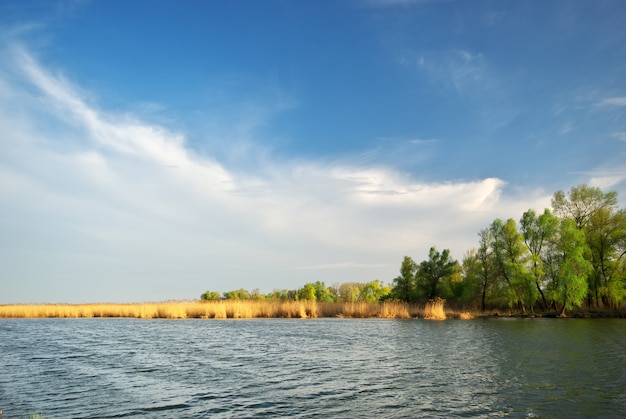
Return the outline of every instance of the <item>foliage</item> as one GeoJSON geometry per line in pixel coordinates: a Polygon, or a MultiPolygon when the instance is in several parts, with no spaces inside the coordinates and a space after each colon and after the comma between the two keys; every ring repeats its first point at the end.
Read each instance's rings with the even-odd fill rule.
{"type": "Polygon", "coordinates": [[[543,291],[545,279],[544,268],[545,253],[549,243],[553,240],[558,231],[559,220],[549,209],[545,209],[543,214],[537,216],[534,210],[530,209],[524,213],[520,221],[522,234],[529,254],[529,272],[541,297],[541,301],[544,309],[548,307],[547,301],[543,291]]]}
{"type": "Polygon", "coordinates": [[[201,300],[204,301],[215,301],[220,300],[221,297],[219,292],[213,291],[207,291],[201,295],[201,300]]]}
{"type": "Polygon", "coordinates": [[[626,249],[626,217],[625,210],[617,208],[617,192],[612,191],[604,193],[600,188],[582,185],[572,188],[566,196],[561,190],[555,193],[552,201],[555,212],[562,217],[574,220],[577,228],[584,232],[588,250],[584,257],[591,262],[593,268],[587,277],[588,288],[587,299],[587,304],[598,306],[616,306],[623,301],[626,295],[624,280],[624,257],[626,249]]]}
{"type": "Polygon", "coordinates": [[[527,268],[528,254],[523,242],[523,238],[522,234],[518,232],[516,224],[513,219],[508,219],[506,223],[497,218],[490,227],[493,239],[491,244],[495,259],[497,274],[501,277],[508,305],[519,309],[524,313],[529,306],[532,312],[537,293],[532,282],[532,278],[527,268]]]}
{"type": "Polygon", "coordinates": [[[575,306],[579,306],[585,298],[588,289],[586,278],[593,268],[591,263],[584,258],[586,247],[585,238],[583,232],[577,228],[575,221],[571,219],[564,219],[560,224],[558,241],[556,240],[548,257],[552,279],[549,288],[551,295],[561,306],[560,315],[564,315],[566,310],[570,310],[575,306]]]}
{"type": "Polygon", "coordinates": [[[451,277],[454,271],[457,262],[450,258],[450,253],[449,249],[444,249],[441,253],[437,251],[435,247],[431,247],[429,253],[429,259],[420,263],[416,273],[416,289],[418,296],[424,296],[429,300],[439,296],[439,286],[442,281],[451,277]]]}
{"type": "Polygon", "coordinates": [[[246,290],[242,288],[237,290],[232,291],[228,291],[223,293],[224,299],[231,300],[246,300],[251,298],[250,293],[246,290]]]}
{"type": "Polygon", "coordinates": [[[392,292],[393,298],[403,301],[413,301],[416,299],[415,282],[415,275],[417,268],[417,266],[411,257],[405,256],[401,264],[400,271],[400,275],[393,280],[393,287],[392,292]]]}
{"type": "Polygon", "coordinates": [[[314,285],[310,283],[306,283],[302,288],[298,289],[297,298],[297,300],[311,301],[315,301],[316,299],[316,289],[314,285]]]}
{"type": "Polygon", "coordinates": [[[391,287],[384,285],[382,281],[378,280],[374,280],[365,284],[361,289],[356,300],[369,303],[380,301],[386,296],[391,293],[391,287]]]}
{"type": "Polygon", "coordinates": [[[588,186],[584,184],[576,187],[572,187],[567,195],[562,191],[555,192],[552,199],[552,206],[556,215],[562,218],[570,218],[574,220],[578,229],[582,229],[587,226],[591,219],[598,211],[608,208],[614,208],[617,204],[617,192],[610,192],[604,193],[600,188],[588,186]]]}

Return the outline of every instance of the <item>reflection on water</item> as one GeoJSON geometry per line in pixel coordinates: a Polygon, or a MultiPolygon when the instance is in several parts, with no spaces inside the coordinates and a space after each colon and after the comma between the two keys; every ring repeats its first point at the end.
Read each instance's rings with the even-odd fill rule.
{"type": "Polygon", "coordinates": [[[285,319],[216,321],[210,320],[62,319],[15,320],[0,318],[0,406],[6,419],[38,412],[58,418],[157,417],[252,417],[256,416],[393,417],[582,417],[621,417],[626,408],[625,348],[626,324],[623,320],[510,319],[432,322],[420,320],[353,320],[339,319],[289,320],[285,319]]]}

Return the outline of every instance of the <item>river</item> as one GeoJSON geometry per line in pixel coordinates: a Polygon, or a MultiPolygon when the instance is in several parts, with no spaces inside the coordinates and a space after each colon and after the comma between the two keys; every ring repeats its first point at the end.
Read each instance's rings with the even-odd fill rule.
{"type": "Polygon", "coordinates": [[[167,320],[113,319],[0,319],[0,406],[4,418],[24,418],[30,413],[42,413],[48,418],[178,417],[182,418],[271,417],[395,418],[438,417],[623,417],[626,411],[626,319],[499,319],[458,321],[347,319],[167,320]]]}

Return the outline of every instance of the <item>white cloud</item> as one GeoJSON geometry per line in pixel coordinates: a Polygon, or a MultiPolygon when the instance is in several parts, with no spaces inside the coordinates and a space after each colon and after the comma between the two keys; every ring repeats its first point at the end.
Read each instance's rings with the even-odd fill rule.
{"type": "Polygon", "coordinates": [[[606,98],[600,101],[599,104],[601,106],[616,106],[621,107],[626,106],[626,97],[609,97],[611,98],[606,98]]]}
{"type": "Polygon", "coordinates": [[[357,165],[344,161],[276,161],[265,155],[254,171],[231,170],[214,158],[190,151],[182,134],[126,115],[105,112],[88,103],[84,94],[63,77],[49,73],[24,49],[15,49],[3,56],[20,83],[9,82],[6,73],[0,73],[0,178],[1,275],[6,284],[2,298],[10,300],[65,301],[191,298],[208,289],[296,287],[309,280],[342,281],[392,280],[403,255],[426,257],[430,245],[451,248],[457,259],[476,242],[476,232],[497,217],[519,217],[528,204],[544,205],[545,194],[519,200],[502,199],[503,181],[495,178],[437,183],[420,182],[390,168],[357,165]]]}
{"type": "Polygon", "coordinates": [[[610,169],[599,169],[594,172],[590,174],[590,177],[588,182],[590,186],[598,187],[604,190],[615,187],[625,181],[626,181],[626,168],[622,166],[610,169]]]}

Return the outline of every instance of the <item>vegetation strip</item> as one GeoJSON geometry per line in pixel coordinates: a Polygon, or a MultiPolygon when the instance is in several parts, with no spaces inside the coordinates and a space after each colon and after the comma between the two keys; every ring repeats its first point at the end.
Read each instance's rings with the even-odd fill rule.
{"type": "Polygon", "coordinates": [[[432,246],[427,259],[418,264],[410,256],[405,256],[400,266],[400,274],[389,287],[377,280],[366,283],[351,282],[327,287],[323,281],[308,283],[296,290],[278,290],[263,296],[257,289],[250,293],[243,289],[222,293],[208,291],[201,295],[202,300],[255,300],[262,299],[352,303],[357,302],[396,301],[425,305],[438,299],[445,299],[447,305],[466,311],[485,313],[493,310],[528,316],[582,316],[623,317],[626,312],[626,209],[618,208],[616,192],[604,192],[598,188],[581,185],[571,189],[568,194],[558,190],[553,196],[552,203],[553,211],[546,209],[540,215],[531,209],[525,212],[519,221],[497,219],[480,231],[478,247],[467,251],[461,262],[453,260],[447,248],[441,252],[432,246]]]}
{"type": "Polygon", "coordinates": [[[210,319],[291,318],[318,318],[322,317],[349,318],[382,318],[397,319],[420,318],[436,319],[453,318],[471,318],[470,313],[444,312],[444,301],[440,300],[421,305],[395,301],[368,303],[364,302],[350,303],[328,303],[313,301],[223,300],[219,301],[201,302],[197,301],[181,302],[122,304],[52,304],[26,305],[0,305],[0,317],[7,318],[110,318],[115,317],[153,319],[184,319],[189,318],[210,319]]]}

